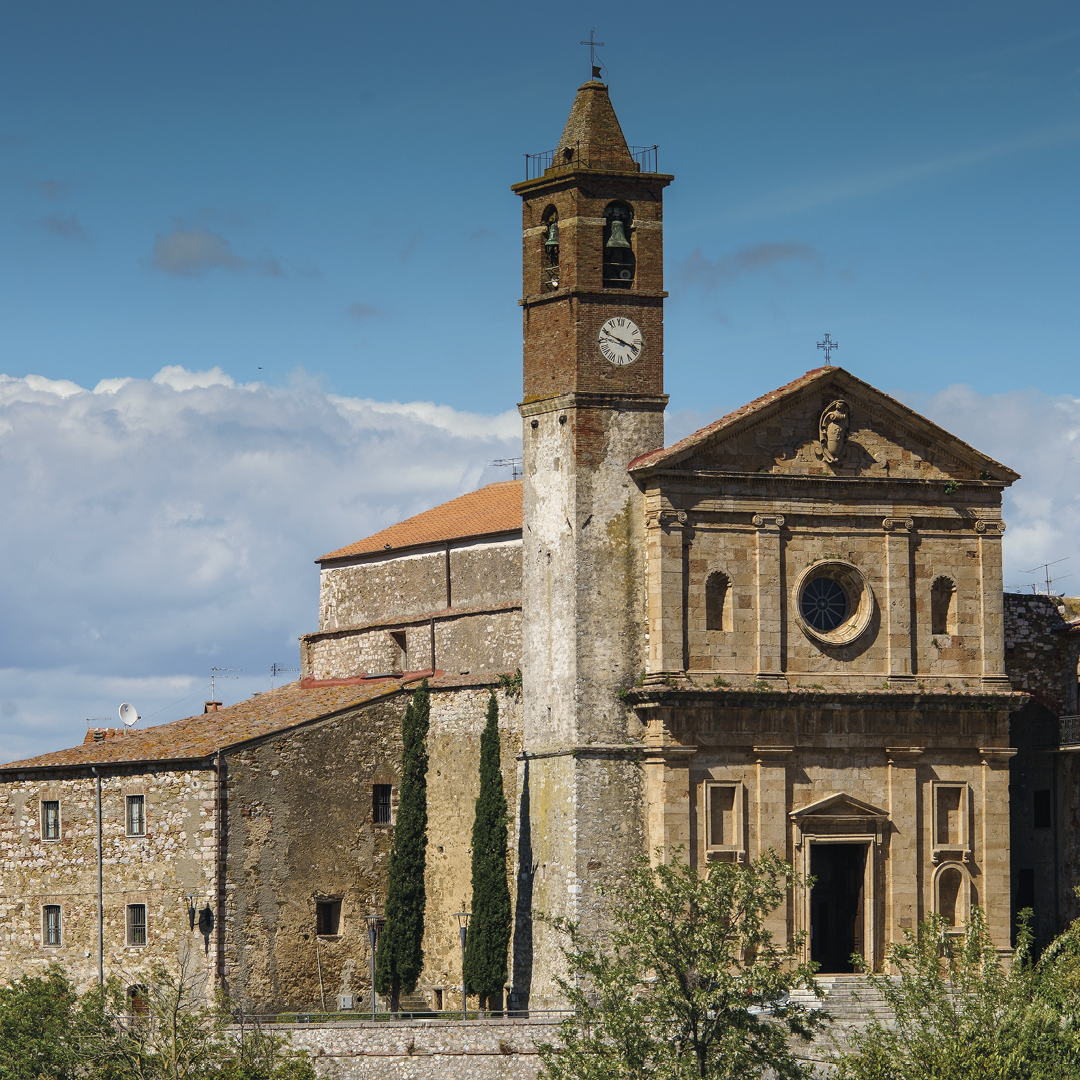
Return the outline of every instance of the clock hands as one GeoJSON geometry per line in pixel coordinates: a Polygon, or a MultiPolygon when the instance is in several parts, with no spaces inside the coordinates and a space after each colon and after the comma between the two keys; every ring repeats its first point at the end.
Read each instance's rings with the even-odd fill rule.
{"type": "Polygon", "coordinates": [[[603,332],[606,337],[635,352],[640,348],[640,346],[626,341],[616,336],[605,330],[603,332]]]}

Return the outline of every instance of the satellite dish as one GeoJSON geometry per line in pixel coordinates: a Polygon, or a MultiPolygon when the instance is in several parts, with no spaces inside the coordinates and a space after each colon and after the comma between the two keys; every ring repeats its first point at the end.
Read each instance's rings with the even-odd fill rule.
{"type": "Polygon", "coordinates": [[[132,727],[140,718],[135,707],[128,703],[122,703],[119,708],[119,717],[126,727],[132,727]]]}

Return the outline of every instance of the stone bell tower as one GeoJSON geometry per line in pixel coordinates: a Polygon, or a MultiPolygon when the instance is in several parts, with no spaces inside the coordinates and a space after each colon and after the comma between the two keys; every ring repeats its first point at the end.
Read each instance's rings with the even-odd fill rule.
{"type": "MultiPolygon", "coordinates": [[[[604,930],[606,904],[597,889],[616,890],[636,854],[643,851],[641,776],[628,740],[638,722],[620,700],[619,689],[633,684],[645,666],[647,635],[645,596],[645,533],[641,492],[626,470],[633,458],[664,445],[662,196],[673,177],[656,172],[656,148],[630,151],[604,85],[594,80],[581,85],[557,149],[529,159],[529,178],[513,187],[523,202],[524,393],[522,401],[524,473],[523,653],[524,706],[523,823],[531,847],[522,849],[519,889],[536,911],[573,918],[592,931],[604,930]]],[[[557,1001],[558,944],[545,924],[536,923],[529,950],[515,949],[515,991],[522,1004],[557,1001]]]]}

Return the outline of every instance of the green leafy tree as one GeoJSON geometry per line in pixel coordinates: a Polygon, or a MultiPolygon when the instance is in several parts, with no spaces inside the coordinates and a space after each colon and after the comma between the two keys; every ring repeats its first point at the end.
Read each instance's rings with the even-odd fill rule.
{"type": "Polygon", "coordinates": [[[990,936],[983,909],[975,907],[961,932],[939,914],[933,914],[914,931],[906,931],[904,942],[890,946],[886,955],[897,976],[869,975],[895,1017],[888,1026],[876,1022],[849,1037],[850,1050],[836,1059],[838,1080],[1055,1080],[1080,1076],[1080,1032],[1076,992],[1080,987],[1080,929],[1076,924],[1047,950],[1037,964],[1032,962],[1028,912],[1021,921],[1012,958],[1003,963],[990,936]]]}
{"type": "Polygon", "coordinates": [[[112,976],[102,990],[96,988],[79,998],[58,967],[51,968],[45,978],[24,978],[0,991],[0,1079],[5,1080],[220,1080],[317,1080],[306,1054],[289,1050],[286,1039],[246,1025],[235,1026],[225,1001],[207,1002],[205,973],[181,960],[174,968],[158,967],[139,985],[138,1012],[133,1010],[126,982],[112,976]]]}
{"type": "Polygon", "coordinates": [[[620,894],[609,939],[603,943],[588,940],[578,924],[553,920],[570,937],[565,953],[570,977],[559,982],[575,1013],[560,1025],[561,1046],[544,1045],[539,1049],[547,1077],[553,1080],[672,1080],[699,1077],[751,1080],[768,1072],[780,1079],[809,1076],[809,1067],[794,1056],[790,1035],[809,1041],[826,1018],[789,997],[789,990],[804,985],[816,992],[812,966],[800,963],[795,954],[803,939],[779,946],[765,926],[767,916],[783,902],[787,888],[796,883],[790,867],[771,850],[746,866],[716,862],[702,875],[676,857],[670,864],[650,867],[643,859],[620,894]]]}
{"type": "Polygon", "coordinates": [[[468,992],[478,994],[481,999],[480,1008],[501,996],[507,977],[507,960],[511,931],[511,902],[507,871],[508,815],[501,770],[497,699],[493,691],[489,699],[485,728],[481,738],[480,761],[480,792],[476,803],[472,839],[472,916],[469,927],[464,960],[464,983],[468,992]]]}
{"type": "Polygon", "coordinates": [[[385,925],[379,938],[376,956],[376,989],[379,994],[389,995],[391,1012],[400,1011],[400,994],[414,992],[423,967],[422,943],[424,926],[427,810],[426,783],[428,760],[426,745],[430,714],[430,696],[426,678],[406,706],[402,724],[402,770],[398,811],[389,865],[385,925]]]}
{"type": "Polygon", "coordinates": [[[54,965],[50,967],[44,977],[25,976],[11,985],[0,989],[0,1080],[63,1080],[74,1075],[78,1053],[72,1034],[72,1022],[77,1006],[77,995],[60,968],[54,965]]]}

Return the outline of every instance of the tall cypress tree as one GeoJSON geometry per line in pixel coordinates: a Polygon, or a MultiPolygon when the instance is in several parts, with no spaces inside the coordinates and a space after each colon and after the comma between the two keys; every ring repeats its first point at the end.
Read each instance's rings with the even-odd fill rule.
{"type": "Polygon", "coordinates": [[[402,724],[403,755],[398,812],[389,864],[389,877],[384,928],[379,938],[376,956],[376,989],[379,994],[389,995],[391,1012],[399,1012],[401,992],[413,993],[422,970],[425,897],[426,830],[427,826],[426,777],[428,766],[426,743],[430,713],[430,698],[426,678],[406,706],[402,724]]]}
{"type": "Polygon", "coordinates": [[[480,793],[476,802],[472,841],[472,918],[469,926],[464,963],[464,983],[469,992],[481,995],[481,1009],[485,1001],[500,996],[507,979],[507,959],[511,930],[511,902],[507,874],[508,817],[500,764],[500,738],[498,728],[498,704],[493,690],[488,705],[486,725],[481,738],[480,769],[480,793]]]}

